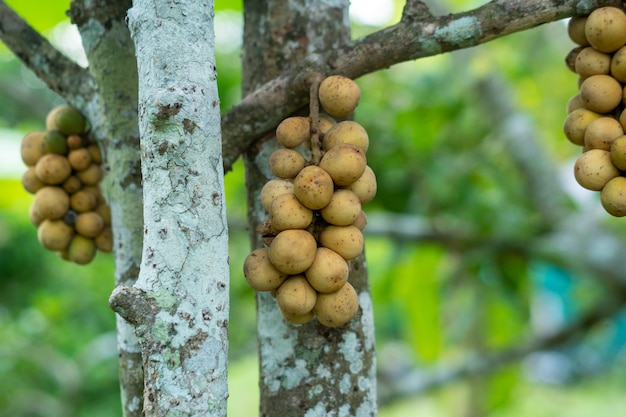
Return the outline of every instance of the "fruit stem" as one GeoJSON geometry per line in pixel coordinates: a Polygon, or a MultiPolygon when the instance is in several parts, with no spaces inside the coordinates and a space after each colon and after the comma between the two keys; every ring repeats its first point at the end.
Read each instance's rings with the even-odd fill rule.
{"type": "Polygon", "coordinates": [[[307,77],[307,81],[310,85],[310,94],[309,115],[311,122],[311,137],[310,141],[311,145],[312,159],[316,165],[320,162],[322,154],[322,146],[319,133],[319,105],[318,92],[320,84],[323,78],[322,74],[315,72],[311,72],[307,77]]]}

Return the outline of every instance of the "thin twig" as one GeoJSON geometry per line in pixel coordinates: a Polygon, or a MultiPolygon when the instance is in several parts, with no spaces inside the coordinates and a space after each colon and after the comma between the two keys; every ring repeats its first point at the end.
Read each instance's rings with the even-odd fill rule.
{"type": "Polygon", "coordinates": [[[320,140],[319,129],[319,108],[318,91],[322,79],[322,75],[316,72],[312,72],[308,78],[308,81],[310,85],[310,92],[309,107],[310,111],[309,115],[311,122],[311,136],[310,140],[312,156],[312,161],[317,165],[321,159],[322,147],[320,140]]]}

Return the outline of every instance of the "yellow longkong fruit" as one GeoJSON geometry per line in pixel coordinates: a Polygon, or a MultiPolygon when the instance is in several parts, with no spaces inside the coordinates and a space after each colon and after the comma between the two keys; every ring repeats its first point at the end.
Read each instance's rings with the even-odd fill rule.
{"type": "Polygon", "coordinates": [[[39,225],[38,232],[38,239],[42,246],[49,250],[60,251],[67,249],[74,234],[73,228],[65,223],[63,220],[45,220],[39,225]]]}
{"type": "Polygon", "coordinates": [[[592,75],[584,80],[580,87],[580,97],[586,108],[597,113],[609,113],[619,105],[622,100],[622,88],[619,82],[611,76],[607,75],[592,75]]]}
{"type": "Polygon", "coordinates": [[[270,206],[269,217],[272,230],[278,232],[289,229],[305,229],[310,225],[313,219],[313,211],[302,204],[294,194],[284,194],[275,198],[270,206]]]}
{"type": "Polygon", "coordinates": [[[337,117],[345,117],[351,114],[355,109],[358,104],[360,97],[360,88],[354,81],[346,77],[338,75],[334,75],[326,78],[321,82],[318,93],[320,103],[325,111],[332,116],[337,117]]]}
{"type": "Polygon", "coordinates": [[[344,259],[349,260],[354,259],[362,253],[364,246],[364,240],[363,235],[360,229],[353,225],[347,226],[335,226],[331,225],[326,227],[320,232],[319,239],[321,245],[334,251],[341,255],[344,259]]]}
{"type": "Polygon", "coordinates": [[[103,252],[108,253],[112,252],[113,242],[113,238],[112,231],[111,227],[105,227],[99,235],[94,239],[97,249],[103,252]]]}
{"type": "Polygon", "coordinates": [[[319,247],[312,265],[305,271],[305,275],[311,286],[317,291],[321,293],[329,293],[337,291],[347,282],[349,274],[349,267],[347,261],[339,254],[325,247],[319,247]]]}
{"type": "Polygon", "coordinates": [[[109,205],[105,203],[102,203],[97,206],[94,211],[99,214],[102,219],[105,226],[110,226],[111,224],[111,210],[109,205]]]}
{"type": "Polygon", "coordinates": [[[287,180],[279,179],[271,179],[264,185],[260,193],[260,197],[261,203],[268,213],[273,200],[280,195],[288,193],[294,193],[294,186],[293,182],[287,180]]]}
{"type": "Polygon", "coordinates": [[[618,217],[626,216],[626,177],[618,176],[608,181],[600,193],[601,203],[604,209],[613,216],[618,217]]]}
{"type": "Polygon", "coordinates": [[[575,72],[585,78],[592,75],[603,74],[609,74],[611,66],[611,55],[599,51],[591,47],[586,47],[577,54],[575,62],[575,72]]]}
{"type": "Polygon", "coordinates": [[[42,219],[59,219],[63,217],[68,210],[70,205],[69,203],[70,199],[66,192],[61,187],[45,186],[37,191],[32,204],[33,210],[42,219]]]}
{"type": "Polygon", "coordinates": [[[566,113],[569,114],[573,112],[575,110],[582,108],[584,108],[584,104],[583,104],[579,94],[576,94],[569,99],[566,106],[566,113]]]}
{"type": "Polygon", "coordinates": [[[611,75],[619,81],[622,82],[626,82],[626,47],[622,47],[614,53],[611,59],[610,70],[611,75]]]}
{"type": "Polygon", "coordinates": [[[565,135],[574,145],[584,146],[584,134],[589,124],[593,121],[603,116],[602,115],[585,108],[578,108],[569,113],[564,122],[563,129],[565,135]]]}
{"type": "Polygon", "coordinates": [[[377,183],[375,174],[371,167],[366,166],[364,172],[358,180],[346,187],[346,189],[350,190],[356,194],[359,197],[361,204],[366,204],[373,200],[377,192],[377,183]]]}
{"type": "Polygon", "coordinates": [[[32,194],[36,193],[40,189],[47,185],[37,178],[35,167],[29,167],[22,176],[22,184],[24,189],[28,192],[32,194]]]}
{"type": "Polygon", "coordinates": [[[624,131],[619,121],[612,117],[601,117],[591,122],[586,129],[584,136],[584,145],[586,150],[593,149],[598,149],[609,150],[612,142],[618,137],[623,135],[624,131]]]}
{"type": "Polygon", "coordinates": [[[334,185],[333,180],[327,171],[318,166],[310,165],[301,170],[294,180],[294,192],[299,201],[305,206],[313,210],[318,210],[326,206],[330,201],[334,192],[334,185]]]}
{"type": "Polygon", "coordinates": [[[305,160],[301,153],[293,149],[285,148],[275,150],[270,156],[269,163],[270,170],[276,177],[286,179],[294,178],[301,171],[305,164],[305,160]]]}
{"type": "Polygon", "coordinates": [[[590,45],[596,49],[603,52],[614,52],[626,43],[626,14],[621,9],[614,7],[603,7],[594,10],[587,18],[585,24],[585,36],[590,45]]]}
{"type": "Polygon", "coordinates": [[[282,310],[279,305],[279,309],[283,317],[290,323],[299,325],[307,323],[311,321],[315,316],[312,310],[304,314],[300,315],[296,314],[292,314],[282,310]]]}
{"type": "Polygon", "coordinates": [[[355,316],[358,311],[359,306],[357,293],[350,283],[346,283],[343,287],[334,293],[324,294],[318,294],[316,304],[314,308],[314,312],[319,322],[323,325],[329,327],[338,327],[347,323],[355,316]]]}
{"type": "Polygon", "coordinates": [[[72,169],[66,157],[61,155],[53,154],[46,154],[40,158],[35,167],[37,176],[44,183],[51,185],[56,185],[65,182],[69,177],[72,171],[72,169]]]}
{"type": "Polygon", "coordinates": [[[610,148],[611,160],[616,167],[621,170],[626,170],[626,136],[620,136],[613,141],[610,148]]]}
{"type": "Polygon", "coordinates": [[[76,175],[80,180],[83,184],[88,185],[95,186],[99,184],[102,179],[104,174],[101,165],[95,164],[97,163],[93,163],[84,170],[76,172],[76,175]]]}
{"type": "Polygon", "coordinates": [[[71,261],[82,265],[87,264],[92,261],[96,254],[96,247],[95,243],[93,239],[87,238],[78,234],[73,237],[68,249],[68,256],[71,261]]]}
{"type": "Polygon", "coordinates": [[[83,236],[89,238],[94,238],[98,236],[102,231],[104,227],[104,223],[100,215],[92,211],[88,211],[90,212],[81,213],[77,215],[75,222],[75,228],[78,233],[83,236]]]}
{"type": "Polygon", "coordinates": [[[75,175],[71,175],[61,185],[64,190],[70,195],[80,191],[83,186],[82,182],[75,175]]]}
{"type": "Polygon", "coordinates": [[[339,189],[334,192],[329,204],[324,207],[320,210],[321,215],[329,224],[340,226],[345,226],[353,224],[355,222],[361,211],[361,203],[359,197],[352,191],[345,189],[339,189]]]}
{"type": "Polygon", "coordinates": [[[568,34],[571,40],[575,43],[581,46],[589,45],[585,35],[585,30],[586,16],[573,16],[568,23],[568,34]]]}
{"type": "Polygon", "coordinates": [[[281,311],[291,315],[295,315],[299,316],[304,315],[312,311],[316,303],[317,293],[309,283],[303,274],[292,276],[285,280],[278,288],[276,294],[276,301],[281,311]]]}
{"type": "Polygon", "coordinates": [[[369,145],[369,138],[367,132],[359,123],[352,121],[343,121],[335,125],[325,134],[323,144],[326,151],[341,143],[350,143],[360,148],[365,152],[367,152],[369,145]]]}
{"type": "Polygon", "coordinates": [[[308,117],[295,116],[284,119],[278,126],[276,132],[276,138],[281,145],[287,148],[294,148],[309,140],[311,136],[311,125],[308,117]]]}
{"type": "Polygon", "coordinates": [[[21,143],[21,156],[22,160],[26,166],[35,166],[39,159],[45,154],[44,147],[44,137],[46,132],[40,131],[32,132],[25,135],[21,143]]]}
{"type": "Polygon", "coordinates": [[[351,184],[361,177],[367,164],[364,151],[352,144],[344,143],[335,146],[324,154],[318,166],[327,172],[337,186],[346,186],[351,184]]]}
{"type": "Polygon", "coordinates": [[[274,267],[269,260],[269,250],[266,248],[258,248],[251,252],[245,259],[243,268],[244,276],[250,287],[257,291],[271,291],[277,289],[283,282],[287,278],[288,274],[281,272],[274,267]]]}
{"type": "Polygon", "coordinates": [[[313,262],[316,254],[317,243],[314,237],[308,231],[297,229],[290,229],[281,232],[275,237],[269,247],[269,257],[270,261],[275,268],[284,273],[292,275],[300,274],[307,270],[313,262]]]}
{"type": "Polygon", "coordinates": [[[609,180],[620,175],[619,170],[612,164],[610,152],[598,149],[592,149],[579,156],[574,165],[574,176],[578,183],[584,188],[595,191],[600,191],[609,180]]]}
{"type": "Polygon", "coordinates": [[[325,114],[320,114],[319,116],[318,127],[318,132],[321,138],[325,136],[325,135],[333,126],[337,124],[337,121],[330,116],[325,114]]]}
{"type": "Polygon", "coordinates": [[[97,205],[97,200],[96,196],[92,193],[84,190],[80,190],[71,195],[70,200],[70,205],[73,210],[79,213],[89,212],[95,209],[97,205]]]}
{"type": "Polygon", "coordinates": [[[81,171],[86,169],[90,166],[92,162],[92,158],[91,154],[88,149],[84,148],[79,148],[70,151],[67,158],[72,168],[77,171],[81,171]]]}

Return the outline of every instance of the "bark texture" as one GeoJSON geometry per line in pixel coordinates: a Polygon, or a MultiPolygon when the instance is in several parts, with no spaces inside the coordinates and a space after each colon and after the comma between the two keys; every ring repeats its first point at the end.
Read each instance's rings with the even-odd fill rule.
{"type": "Polygon", "coordinates": [[[144,242],[140,273],[135,286],[118,286],[109,299],[111,306],[135,328],[141,347],[145,377],[143,414],[151,416],[221,416],[226,414],[227,378],[229,269],[228,264],[228,232],[226,220],[221,148],[219,102],[216,79],[213,25],[213,1],[182,0],[175,3],[164,0],[137,0],[128,13],[129,28],[136,47],[139,82],[139,127],[141,139],[144,210],[144,242]]]}
{"type": "MultiPolygon", "coordinates": [[[[375,353],[373,317],[364,256],[351,261],[350,281],[359,295],[360,312],[349,324],[332,330],[321,325],[315,320],[303,326],[292,325],[283,320],[273,298],[266,293],[258,293],[257,300],[261,398],[260,416],[373,416],[377,414],[376,399],[375,353]]],[[[265,2],[253,1],[244,2],[243,94],[247,94],[295,63],[306,59],[312,54],[340,48],[349,41],[348,2],[343,0],[307,2],[303,1],[274,0],[265,2]]],[[[259,247],[263,244],[253,230],[268,217],[259,201],[260,189],[271,175],[267,167],[269,154],[277,146],[273,134],[246,155],[246,171],[248,192],[249,220],[253,247],[259,247]]],[[[302,109],[301,114],[307,114],[309,109],[302,109]]],[[[309,97],[305,87],[304,96],[309,97]]]]}
{"type": "MultiPolygon", "coordinates": [[[[87,114],[92,126],[91,134],[97,139],[103,154],[106,173],[103,187],[112,213],[112,227],[114,235],[115,277],[116,285],[132,286],[138,277],[142,251],[143,213],[138,120],[137,115],[137,68],[134,45],[125,22],[126,12],[131,6],[131,0],[97,1],[74,0],[71,4],[69,15],[80,31],[83,44],[89,63],[88,71],[96,86],[93,99],[80,108],[87,114]]],[[[141,415],[143,404],[143,373],[141,352],[133,327],[117,315],[118,348],[120,367],[120,379],[123,413],[124,417],[136,417],[141,415]]]]}

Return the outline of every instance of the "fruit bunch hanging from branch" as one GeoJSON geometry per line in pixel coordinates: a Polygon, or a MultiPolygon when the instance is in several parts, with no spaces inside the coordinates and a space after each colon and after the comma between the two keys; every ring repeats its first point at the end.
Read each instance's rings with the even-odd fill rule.
{"type": "Polygon", "coordinates": [[[253,251],[244,261],[244,274],[249,285],[256,291],[271,291],[284,318],[294,324],[307,323],[315,317],[325,327],[338,327],[350,321],[358,312],[358,296],[349,281],[349,262],[361,254],[364,246],[363,230],[367,220],[361,206],[373,200],[377,190],[375,174],[367,164],[366,153],[370,144],[368,134],[360,124],[351,120],[342,120],[353,113],[360,99],[359,86],[348,78],[341,76],[330,76],[322,80],[318,73],[310,76],[310,113],[308,117],[295,116],[284,119],[276,128],[276,137],[279,147],[269,157],[269,167],[274,177],[265,184],[259,197],[270,218],[258,227],[266,246],[253,251]]]}

